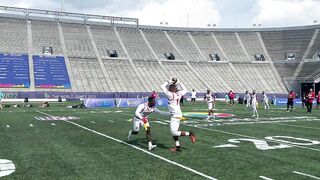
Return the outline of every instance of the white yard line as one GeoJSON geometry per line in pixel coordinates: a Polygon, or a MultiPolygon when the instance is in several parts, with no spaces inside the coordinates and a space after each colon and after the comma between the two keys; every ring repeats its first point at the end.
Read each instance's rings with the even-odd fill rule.
{"type": "Polygon", "coordinates": [[[314,127],[305,126],[297,125],[292,125],[281,123],[275,123],[283,126],[286,126],[297,127],[309,129],[313,129],[320,130],[320,128],[314,127]]]}
{"type": "Polygon", "coordinates": [[[56,124],[52,123],[51,124],[52,126],[56,126],[56,124]]]}
{"type": "Polygon", "coordinates": [[[263,176],[258,176],[262,179],[267,180],[274,180],[274,179],[263,176]]]}
{"type": "Polygon", "coordinates": [[[310,177],[311,178],[320,180],[320,177],[318,177],[308,174],[296,171],[292,171],[293,173],[298,174],[304,176],[310,177]]]}
{"type": "Polygon", "coordinates": [[[33,124],[29,124],[30,127],[34,127],[34,125],[33,124]]]}
{"type": "MultiPolygon", "coordinates": [[[[107,138],[120,143],[128,146],[143,152],[157,158],[169,163],[175,165],[184,169],[191,172],[208,179],[215,180],[217,179],[213,177],[205,174],[193,169],[178,163],[170,160],[158,155],[141,148],[131,144],[127,143],[123,141],[107,135],[96,131],[88,128],[79,124],[75,123],[71,121],[63,121],[72,124],[80,128],[84,129],[88,131],[96,134],[107,138]]],[[[45,115],[52,116],[52,115],[46,113],[40,112],[42,111],[37,111],[38,113],[45,114],[45,115]]]]}
{"type": "Polygon", "coordinates": [[[94,124],[97,123],[93,121],[89,121],[94,124]]]}

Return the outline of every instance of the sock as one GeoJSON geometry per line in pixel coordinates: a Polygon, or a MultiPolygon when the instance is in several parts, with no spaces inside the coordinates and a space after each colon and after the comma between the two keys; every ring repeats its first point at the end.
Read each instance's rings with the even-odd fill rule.
{"type": "Polygon", "coordinates": [[[186,137],[187,136],[190,136],[190,132],[185,132],[186,137]]]}
{"type": "Polygon", "coordinates": [[[149,148],[151,145],[152,147],[152,142],[150,140],[148,143],[149,148]]]}
{"type": "Polygon", "coordinates": [[[180,145],[179,141],[175,141],[176,147],[180,147],[180,145]]]}

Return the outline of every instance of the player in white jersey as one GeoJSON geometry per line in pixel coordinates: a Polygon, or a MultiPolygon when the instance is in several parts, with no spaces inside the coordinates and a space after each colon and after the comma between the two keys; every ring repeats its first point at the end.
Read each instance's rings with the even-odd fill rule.
{"type": "Polygon", "coordinates": [[[268,109],[269,111],[270,107],[268,103],[268,98],[264,91],[262,91],[263,98],[264,104],[264,109],[268,109]]]}
{"type": "Polygon", "coordinates": [[[252,117],[259,117],[257,109],[257,103],[258,105],[257,99],[257,95],[255,91],[254,89],[251,95],[251,101],[252,113],[253,113],[252,117]]]}
{"type": "Polygon", "coordinates": [[[251,108],[251,96],[249,92],[247,91],[246,90],[245,96],[246,102],[246,106],[247,108],[251,108]]]}
{"type": "Polygon", "coordinates": [[[170,149],[172,150],[170,151],[181,151],[179,140],[180,135],[181,136],[189,136],[191,140],[192,143],[195,143],[196,139],[196,138],[193,132],[179,131],[180,121],[182,118],[182,113],[179,102],[181,97],[187,93],[187,89],[186,88],[183,84],[178,82],[177,78],[171,78],[170,80],[166,82],[161,85],[161,88],[166,95],[168,99],[168,108],[171,115],[170,127],[171,133],[175,142],[175,147],[170,149]],[[183,89],[179,91],[178,92],[177,86],[178,85],[183,89]]]}
{"type": "Polygon", "coordinates": [[[151,150],[152,150],[158,146],[152,144],[151,136],[151,132],[150,125],[148,120],[148,116],[152,113],[155,112],[159,113],[163,115],[171,115],[167,112],[163,112],[155,108],[156,102],[155,98],[153,97],[149,97],[148,100],[148,102],[141,104],[138,106],[135,112],[135,116],[132,121],[133,123],[133,130],[130,130],[128,136],[128,140],[130,141],[132,135],[137,135],[139,131],[140,126],[143,126],[145,130],[147,139],[148,141],[148,149],[151,150]]]}
{"type": "Polygon", "coordinates": [[[207,91],[204,98],[205,98],[206,101],[208,106],[208,118],[212,115],[214,114],[213,108],[214,100],[214,96],[213,98],[212,94],[210,90],[207,90],[207,91]]]}
{"type": "Polygon", "coordinates": [[[196,100],[196,94],[197,94],[194,89],[193,89],[191,93],[191,103],[194,104],[196,100]]]}

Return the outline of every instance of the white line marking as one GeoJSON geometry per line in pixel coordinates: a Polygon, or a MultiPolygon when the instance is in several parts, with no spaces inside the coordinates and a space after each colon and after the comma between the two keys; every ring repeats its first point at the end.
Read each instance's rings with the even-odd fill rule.
{"type": "Polygon", "coordinates": [[[320,130],[320,128],[315,127],[311,127],[298,125],[292,125],[281,123],[275,123],[277,124],[285,126],[299,127],[303,128],[312,129],[320,130]]]}
{"type": "MultiPolygon", "coordinates": [[[[278,141],[265,139],[262,139],[252,136],[245,135],[231,132],[220,130],[213,129],[209,128],[201,127],[196,127],[192,125],[184,124],[180,124],[183,125],[195,128],[202,129],[206,130],[211,131],[217,132],[225,134],[233,135],[241,137],[249,138],[253,139],[262,140],[270,142],[274,142],[278,143],[278,141]]],[[[289,145],[295,147],[305,149],[316,151],[320,152],[320,149],[313,148],[297,145],[292,144],[288,143],[281,143],[284,144],[289,145]]],[[[122,113],[118,113],[124,115],[130,115],[128,114],[122,113]]],[[[158,117],[158,120],[163,120],[167,121],[164,119],[159,119],[158,117]]]]}
{"type": "Polygon", "coordinates": [[[55,126],[55,124],[53,123],[50,124],[53,126],[55,126]]]}
{"type": "Polygon", "coordinates": [[[97,123],[93,121],[89,121],[94,124],[97,123]]]}
{"type": "MultiPolygon", "coordinates": [[[[139,150],[152,156],[160,159],[167,162],[177,166],[194,173],[208,179],[214,180],[218,180],[217,179],[213,177],[200,172],[191,168],[185,166],[176,162],[170,160],[156,154],[150,152],[146,150],[131,144],[129,144],[123,141],[107,135],[96,131],[83,126],[78,124],[71,121],[63,121],[69,123],[81,128],[99,135],[115,141],[133,148],[139,150]]],[[[39,111],[38,111],[37,112],[50,116],[53,116],[39,111]]]]}
{"type": "Polygon", "coordinates": [[[109,120],[109,122],[114,123],[114,122],[115,121],[109,120]]]}
{"type": "Polygon", "coordinates": [[[7,128],[10,128],[10,125],[6,125],[7,128]]]}
{"type": "Polygon", "coordinates": [[[320,177],[312,176],[314,175],[307,174],[300,172],[296,171],[292,171],[293,173],[301,175],[306,176],[311,178],[320,180],[320,177]]]}
{"type": "Polygon", "coordinates": [[[262,179],[267,180],[275,180],[264,176],[258,176],[262,179]]]}
{"type": "Polygon", "coordinates": [[[34,125],[33,124],[29,124],[30,127],[34,127],[34,125]]]}

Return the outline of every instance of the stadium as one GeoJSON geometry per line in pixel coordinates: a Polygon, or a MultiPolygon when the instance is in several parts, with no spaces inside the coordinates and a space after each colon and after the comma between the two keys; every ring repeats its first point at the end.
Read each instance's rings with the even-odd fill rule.
{"type": "Polygon", "coordinates": [[[319,125],[320,118],[318,102],[320,87],[320,24],[290,27],[259,28],[190,28],[140,25],[138,18],[112,16],[5,6],[0,6],[0,85],[1,97],[0,124],[0,179],[210,179],[320,179],[320,146],[319,125]],[[181,95],[185,102],[181,104],[182,116],[179,120],[179,135],[171,135],[173,115],[151,114],[147,121],[152,129],[152,142],[158,146],[154,149],[149,147],[143,128],[131,139],[126,136],[131,133],[132,123],[137,118],[136,109],[140,104],[149,103],[152,92],[156,92],[154,100],[158,109],[166,113],[170,108],[171,98],[163,91],[162,84],[168,81],[169,90],[171,85],[176,85],[178,93],[185,87],[187,93],[181,95]],[[257,104],[246,106],[249,102],[244,92],[257,91],[257,104]],[[311,101],[312,113],[306,113],[304,98],[308,98],[310,89],[315,94],[311,101]],[[206,102],[206,90],[211,90],[214,101],[211,115],[206,102]],[[178,147],[176,137],[184,136],[186,132],[190,138],[180,138],[181,152],[169,151],[172,146],[178,147]],[[236,104],[231,104],[225,96],[231,91],[235,92],[236,104]],[[293,98],[294,108],[289,111],[288,95],[292,91],[296,92],[293,98]],[[197,91],[196,102],[191,103],[192,89],[197,91]],[[257,108],[260,116],[252,117],[252,110],[257,108]],[[194,133],[197,138],[196,143],[191,137],[194,133]],[[269,100],[270,108],[263,108],[269,100]],[[267,93],[266,102],[263,92],[267,93]]]}

